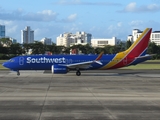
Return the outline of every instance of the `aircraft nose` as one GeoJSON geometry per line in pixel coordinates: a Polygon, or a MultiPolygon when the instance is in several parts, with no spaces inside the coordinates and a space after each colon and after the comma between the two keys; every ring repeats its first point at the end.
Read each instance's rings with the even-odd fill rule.
{"type": "Polygon", "coordinates": [[[5,62],[1,65],[7,68],[9,68],[8,64],[9,63],[5,62]]]}

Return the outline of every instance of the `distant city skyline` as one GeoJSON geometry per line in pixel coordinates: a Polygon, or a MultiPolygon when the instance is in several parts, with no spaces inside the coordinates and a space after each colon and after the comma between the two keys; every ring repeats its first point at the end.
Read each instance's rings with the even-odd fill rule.
{"type": "Polygon", "coordinates": [[[34,31],[35,40],[40,40],[45,37],[51,38],[53,42],[56,42],[56,37],[63,33],[68,32],[74,33],[78,31],[84,31],[87,33],[91,33],[93,38],[109,38],[116,37],[122,40],[127,40],[128,35],[132,34],[132,29],[139,29],[143,31],[146,27],[151,27],[155,31],[160,30],[160,23],[159,19],[160,9],[160,0],[148,0],[144,1],[136,0],[129,0],[125,1],[115,0],[111,2],[110,0],[50,0],[45,1],[43,0],[36,1],[28,0],[27,1],[15,0],[10,4],[11,0],[6,0],[1,2],[0,9],[0,24],[5,25],[6,29],[6,35],[11,37],[17,39],[17,42],[21,43],[21,30],[23,30],[25,26],[30,26],[34,31]]]}

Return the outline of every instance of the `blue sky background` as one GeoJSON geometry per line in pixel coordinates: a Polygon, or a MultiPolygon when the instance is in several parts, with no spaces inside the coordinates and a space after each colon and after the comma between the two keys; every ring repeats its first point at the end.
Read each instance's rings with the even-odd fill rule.
{"type": "Polygon", "coordinates": [[[147,27],[151,27],[155,31],[160,30],[160,0],[124,0],[126,1],[118,0],[113,1],[109,0],[37,0],[0,0],[0,24],[5,25],[6,27],[6,36],[12,37],[16,39],[20,42],[21,36],[21,30],[25,28],[25,26],[31,26],[31,29],[35,31],[35,40],[39,40],[45,37],[52,38],[52,42],[56,42],[56,37],[65,32],[70,32],[74,33],[78,31],[84,31],[88,33],[91,33],[93,38],[107,38],[116,37],[123,40],[126,40],[128,35],[132,34],[132,29],[138,29],[143,30],[147,27]]]}

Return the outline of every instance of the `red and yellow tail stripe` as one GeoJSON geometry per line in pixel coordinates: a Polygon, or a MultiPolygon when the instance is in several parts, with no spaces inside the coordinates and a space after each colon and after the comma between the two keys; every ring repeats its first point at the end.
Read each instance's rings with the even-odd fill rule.
{"type": "Polygon", "coordinates": [[[130,48],[125,51],[121,52],[116,54],[114,58],[106,65],[101,68],[101,69],[105,70],[103,69],[113,69],[118,68],[129,65],[129,64],[135,60],[135,57],[137,57],[141,55],[147,48],[149,43],[149,40],[152,29],[150,28],[146,28],[143,32],[138,38],[131,46],[130,48]]]}

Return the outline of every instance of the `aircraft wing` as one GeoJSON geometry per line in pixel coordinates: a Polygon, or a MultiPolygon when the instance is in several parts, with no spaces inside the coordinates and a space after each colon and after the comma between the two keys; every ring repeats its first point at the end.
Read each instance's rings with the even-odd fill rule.
{"type": "Polygon", "coordinates": [[[65,66],[72,69],[77,68],[83,69],[87,69],[87,68],[91,67],[92,62],[93,63],[96,63],[102,65],[102,63],[98,60],[100,60],[103,54],[103,52],[101,53],[100,54],[95,60],[91,61],[82,62],[70,64],[63,65],[63,64],[60,66],[65,66]]]}

